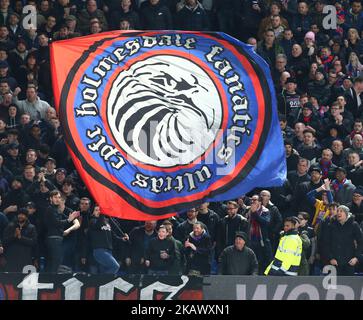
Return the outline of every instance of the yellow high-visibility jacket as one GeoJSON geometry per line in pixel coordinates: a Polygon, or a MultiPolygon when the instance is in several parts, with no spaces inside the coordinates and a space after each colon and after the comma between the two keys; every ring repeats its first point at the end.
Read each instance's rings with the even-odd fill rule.
{"type": "Polygon", "coordinates": [[[264,273],[266,275],[271,274],[278,275],[282,275],[297,276],[301,260],[302,248],[302,241],[296,230],[290,230],[283,235],[280,240],[278,248],[275,255],[274,259],[271,263],[266,269],[264,273]]]}

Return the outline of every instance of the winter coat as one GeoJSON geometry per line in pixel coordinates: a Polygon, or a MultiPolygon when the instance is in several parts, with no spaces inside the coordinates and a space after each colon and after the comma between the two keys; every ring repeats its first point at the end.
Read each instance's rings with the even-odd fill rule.
{"type": "Polygon", "coordinates": [[[14,221],[9,224],[6,228],[4,232],[4,236],[3,241],[5,258],[7,262],[5,267],[7,272],[22,272],[23,267],[27,265],[32,265],[32,261],[33,249],[37,242],[37,232],[35,226],[26,221],[23,227],[21,229],[18,223],[14,221]],[[21,231],[21,238],[19,239],[14,236],[16,228],[19,228],[21,231]]]}
{"type": "Polygon", "coordinates": [[[219,273],[223,275],[258,275],[258,262],[255,254],[252,249],[251,249],[246,246],[241,250],[237,250],[234,245],[228,247],[224,249],[220,256],[219,260],[220,262],[219,273]]]}
{"type": "Polygon", "coordinates": [[[185,253],[187,262],[187,266],[186,271],[188,273],[192,270],[199,271],[201,275],[206,275],[210,274],[210,264],[211,242],[210,237],[205,229],[200,237],[196,237],[192,231],[188,238],[189,242],[197,246],[195,251],[189,247],[185,249],[185,253]]]}
{"type": "Polygon", "coordinates": [[[352,215],[349,215],[347,221],[343,224],[342,224],[336,220],[332,221],[329,226],[329,260],[333,259],[337,260],[338,265],[343,266],[347,264],[354,257],[358,257],[362,253],[363,245],[363,239],[362,232],[358,224],[354,219],[352,215]]]}
{"type": "Polygon", "coordinates": [[[174,261],[175,257],[175,246],[174,242],[170,239],[165,239],[161,240],[157,237],[150,241],[149,247],[147,251],[145,259],[150,261],[150,269],[156,271],[168,271],[172,265],[174,261]],[[162,251],[164,251],[170,256],[166,259],[162,259],[160,256],[162,251]]]}
{"type": "Polygon", "coordinates": [[[148,30],[169,30],[173,29],[172,18],[169,8],[160,2],[154,6],[149,3],[142,7],[140,14],[141,22],[143,29],[148,30]]]}

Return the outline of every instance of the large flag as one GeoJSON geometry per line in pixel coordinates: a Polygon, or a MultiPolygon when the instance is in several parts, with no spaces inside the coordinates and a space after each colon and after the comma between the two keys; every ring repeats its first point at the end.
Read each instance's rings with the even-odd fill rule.
{"type": "Polygon", "coordinates": [[[127,32],[114,31],[51,43],[51,59],[52,77],[56,104],[62,125],[65,139],[75,165],[83,180],[104,213],[109,215],[132,220],[149,220],[165,218],[206,201],[221,201],[237,198],[254,188],[281,185],[286,176],[286,163],[282,138],[277,115],[276,99],[268,65],[251,47],[223,33],[182,32],[178,31],[133,31],[127,32]]]}

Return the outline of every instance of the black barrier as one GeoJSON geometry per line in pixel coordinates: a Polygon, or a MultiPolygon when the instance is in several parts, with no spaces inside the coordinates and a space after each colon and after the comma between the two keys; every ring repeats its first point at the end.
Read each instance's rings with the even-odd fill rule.
{"type": "Polygon", "coordinates": [[[363,300],[363,277],[337,277],[333,276],[321,277],[279,277],[223,276],[194,277],[182,276],[164,276],[128,275],[120,277],[115,277],[108,275],[60,274],[56,275],[48,274],[31,273],[27,275],[16,273],[1,273],[0,278],[0,300],[147,300],[278,300],[363,300]]]}

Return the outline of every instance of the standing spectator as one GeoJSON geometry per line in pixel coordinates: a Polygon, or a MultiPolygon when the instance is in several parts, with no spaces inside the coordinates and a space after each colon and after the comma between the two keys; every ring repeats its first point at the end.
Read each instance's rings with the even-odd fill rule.
{"type": "Polygon", "coordinates": [[[211,244],[210,237],[200,222],[196,222],[193,226],[193,231],[184,243],[186,259],[187,261],[186,272],[190,275],[209,275],[211,266],[210,265],[210,256],[211,244]]]}
{"type": "Polygon", "coordinates": [[[298,13],[293,17],[292,22],[291,28],[294,34],[296,39],[299,43],[303,41],[303,39],[304,35],[308,32],[312,23],[312,19],[309,13],[309,8],[306,2],[302,1],[298,3],[298,13]]]}
{"type": "Polygon", "coordinates": [[[26,93],[26,99],[24,100],[18,100],[17,97],[17,92],[13,92],[15,97],[14,101],[17,105],[21,113],[25,113],[25,112],[30,114],[32,120],[37,120],[37,121],[45,118],[47,109],[51,106],[47,103],[47,102],[40,99],[37,94],[37,90],[35,86],[33,85],[28,85],[26,93]]]}
{"type": "Polygon", "coordinates": [[[315,231],[316,232],[319,226],[330,214],[329,210],[329,206],[333,201],[333,197],[332,193],[330,189],[330,179],[325,179],[323,185],[318,188],[307,193],[307,197],[310,202],[314,205],[315,209],[315,213],[313,217],[312,224],[311,224],[315,231]],[[317,199],[317,195],[322,191],[322,200],[317,199]]]}
{"type": "Polygon", "coordinates": [[[250,227],[249,233],[250,245],[251,249],[255,252],[259,263],[259,274],[263,274],[263,272],[266,268],[271,260],[272,256],[272,252],[271,243],[269,237],[269,227],[271,219],[271,215],[269,210],[262,205],[263,198],[257,195],[253,195],[251,198],[251,205],[246,215],[248,219],[250,227]]]}
{"type": "Polygon", "coordinates": [[[28,221],[28,211],[24,208],[20,208],[17,213],[17,220],[9,223],[4,232],[3,242],[6,262],[5,270],[8,272],[22,272],[24,266],[33,264],[33,250],[37,241],[37,234],[35,226],[28,221]]]}
{"type": "Polygon", "coordinates": [[[347,205],[350,210],[350,212],[355,216],[355,220],[359,225],[360,223],[361,229],[363,226],[363,186],[359,186],[354,190],[352,198],[352,201],[347,205]]]}
{"type": "Polygon", "coordinates": [[[362,184],[363,178],[363,160],[360,160],[359,154],[357,152],[353,151],[348,154],[348,166],[345,167],[347,171],[347,178],[351,180],[352,184],[356,185],[357,186],[361,184],[362,184]]]}
{"type": "Polygon", "coordinates": [[[91,21],[89,21],[93,18],[97,18],[99,21],[101,26],[104,31],[108,30],[108,24],[105,15],[103,11],[97,8],[97,1],[93,0],[87,0],[86,7],[86,8],[81,10],[78,16],[79,21],[79,25],[80,31],[84,34],[89,34],[89,32],[91,25],[91,21]]]}
{"type": "Polygon", "coordinates": [[[140,29],[140,21],[138,13],[132,9],[132,5],[131,0],[121,0],[120,6],[114,11],[113,10],[110,14],[110,24],[113,30],[114,29],[118,29],[120,25],[120,22],[126,20],[129,22],[130,27],[131,31],[132,29],[136,30],[140,29]]]}
{"type": "Polygon", "coordinates": [[[335,174],[335,178],[337,178],[332,181],[332,187],[334,194],[334,199],[339,203],[343,205],[347,204],[351,201],[353,193],[355,189],[355,186],[351,183],[352,182],[345,177],[347,177],[347,173],[346,169],[342,167],[338,167],[335,174]]]}
{"type": "Polygon", "coordinates": [[[297,165],[297,169],[293,171],[289,172],[287,177],[290,183],[292,190],[293,194],[294,193],[298,186],[300,184],[304,182],[309,182],[310,180],[310,175],[308,174],[309,166],[309,162],[308,160],[304,158],[300,158],[297,165]]]}
{"type": "MultiPolygon", "coordinates": [[[[282,224],[283,222],[281,214],[278,207],[271,202],[271,193],[267,190],[262,190],[260,193],[260,197],[262,200],[262,206],[268,209],[270,213],[270,220],[269,224],[268,239],[269,237],[271,243],[271,247],[273,252],[277,249],[277,244],[278,246],[280,232],[282,228],[282,224]]],[[[270,262],[269,260],[268,263],[270,262]]]]}
{"type": "MultiPolygon", "coordinates": [[[[309,226],[308,222],[309,222],[310,218],[309,214],[305,212],[299,212],[298,214],[299,226],[298,230],[300,234],[305,233],[307,236],[310,242],[310,244],[309,248],[305,250],[304,254],[307,261],[309,265],[309,267],[312,267],[315,261],[315,257],[317,249],[317,241],[315,233],[313,228],[309,226]]],[[[309,275],[309,271],[308,269],[307,275],[309,275]]],[[[303,244],[303,251],[304,249],[304,242],[303,244]]]]}
{"type": "MultiPolygon", "coordinates": [[[[321,158],[317,160],[317,163],[321,168],[323,175],[322,174],[322,179],[333,179],[337,166],[333,164],[332,160],[333,156],[333,152],[329,148],[325,148],[322,152],[321,158]]],[[[314,166],[316,163],[313,163],[314,166]]]]}
{"type": "Polygon", "coordinates": [[[47,234],[47,238],[46,240],[48,252],[47,263],[47,272],[57,273],[59,267],[63,259],[62,254],[62,245],[63,239],[64,229],[71,226],[72,221],[79,216],[79,212],[75,211],[70,214],[67,219],[61,219],[62,217],[59,212],[59,208],[61,201],[61,193],[57,190],[55,190],[50,193],[50,205],[47,209],[44,220],[47,234]]]}
{"type": "Polygon", "coordinates": [[[168,7],[164,5],[162,1],[158,0],[148,0],[145,4],[141,9],[140,13],[141,23],[143,29],[148,30],[169,30],[173,29],[172,21],[172,17],[168,7]]]}
{"type": "Polygon", "coordinates": [[[242,231],[248,234],[248,230],[249,226],[247,219],[241,215],[237,213],[239,209],[238,203],[234,201],[228,201],[226,209],[228,214],[220,220],[217,233],[216,249],[217,257],[226,247],[234,244],[235,237],[236,231],[242,231]]]}
{"type": "Polygon", "coordinates": [[[337,275],[352,276],[354,273],[354,269],[358,261],[358,257],[361,255],[363,247],[363,241],[362,232],[357,222],[356,223],[348,207],[342,205],[338,207],[336,219],[329,226],[329,263],[337,268],[337,275]]]}
{"type": "Polygon", "coordinates": [[[168,274],[171,275],[182,275],[184,271],[185,267],[185,260],[183,248],[183,244],[178,240],[173,237],[173,224],[169,220],[165,220],[163,223],[166,229],[167,233],[167,238],[169,239],[173,242],[175,250],[175,257],[172,264],[171,265],[168,274]]]}
{"type": "Polygon", "coordinates": [[[129,273],[136,274],[142,274],[146,272],[145,265],[145,257],[151,240],[157,236],[157,234],[155,230],[156,226],[156,221],[145,221],[144,226],[135,228],[131,231],[129,236],[130,240],[130,243],[128,256],[126,259],[126,264],[129,268],[129,273]]]}
{"type": "Polygon", "coordinates": [[[235,241],[233,246],[229,246],[224,249],[220,256],[219,261],[220,261],[219,274],[226,275],[251,275],[255,276],[258,275],[258,262],[255,254],[252,249],[246,246],[248,238],[247,234],[243,232],[237,232],[235,236],[235,241]]]}
{"type": "Polygon", "coordinates": [[[337,139],[332,142],[331,149],[333,153],[332,161],[334,165],[339,166],[344,166],[345,164],[345,159],[343,153],[344,148],[343,147],[343,143],[341,140],[337,139]]]}
{"type": "Polygon", "coordinates": [[[148,269],[148,275],[169,275],[169,270],[173,264],[175,257],[175,246],[172,240],[167,237],[168,233],[165,226],[161,225],[158,230],[158,234],[157,237],[151,240],[146,255],[145,259],[145,264],[148,269]]]}
{"type": "Polygon", "coordinates": [[[112,234],[111,227],[109,223],[109,218],[102,214],[101,214],[99,206],[95,205],[93,212],[93,216],[90,222],[90,227],[89,231],[93,256],[97,263],[99,267],[101,274],[111,274],[116,275],[120,267],[119,263],[117,262],[112,253],[113,248],[112,241],[112,234]]]}
{"type": "Polygon", "coordinates": [[[187,219],[178,225],[175,235],[176,239],[177,239],[183,243],[184,243],[188,236],[189,236],[190,232],[192,232],[194,223],[198,222],[197,221],[198,210],[195,208],[191,208],[187,210],[187,219]]]}
{"type": "Polygon", "coordinates": [[[348,63],[346,67],[347,71],[347,75],[354,77],[359,77],[357,76],[363,75],[363,65],[361,64],[357,55],[356,52],[353,51],[349,54],[348,63]]]}
{"type": "Polygon", "coordinates": [[[298,274],[300,276],[308,276],[309,274],[309,266],[307,258],[308,258],[308,254],[311,248],[311,242],[308,236],[308,232],[306,230],[300,229],[300,219],[298,219],[299,221],[297,222],[298,232],[299,235],[302,243],[302,246],[301,259],[298,274]]]}
{"type": "Polygon", "coordinates": [[[176,29],[179,30],[204,31],[208,31],[210,28],[210,24],[208,16],[206,12],[201,4],[198,0],[187,0],[184,6],[181,10],[177,12],[176,17],[176,29]]]}
{"type": "Polygon", "coordinates": [[[289,125],[290,124],[296,119],[292,119],[293,115],[300,106],[299,97],[301,96],[297,93],[296,88],[297,90],[297,84],[296,79],[290,77],[286,80],[285,87],[282,91],[278,97],[278,110],[281,115],[285,116],[288,121],[289,125]]]}
{"type": "Polygon", "coordinates": [[[354,116],[355,117],[362,117],[363,113],[362,92],[363,94],[363,76],[362,76],[355,78],[353,81],[353,87],[346,91],[344,95],[345,98],[347,103],[346,107],[354,116]]]}
{"type": "MultiPolygon", "coordinates": [[[[297,148],[297,152],[298,150],[300,156],[311,161],[313,160],[317,160],[321,153],[321,148],[317,145],[316,140],[315,131],[311,130],[312,126],[308,128],[303,131],[303,143],[297,148]]],[[[305,103],[304,110],[309,109],[310,112],[310,108],[308,107],[305,108],[306,104],[305,103]]]]}
{"type": "Polygon", "coordinates": [[[263,57],[270,67],[271,69],[276,63],[276,58],[278,54],[284,54],[284,50],[283,49],[276,41],[274,31],[271,29],[269,29],[264,32],[264,39],[258,43],[256,52],[262,57],[263,57]]]}
{"type": "Polygon", "coordinates": [[[287,217],[284,222],[284,231],[279,243],[279,245],[274,258],[270,265],[267,268],[264,273],[265,275],[282,276],[297,276],[300,265],[301,260],[302,246],[302,241],[299,235],[297,230],[298,220],[296,217],[287,217]]]}

